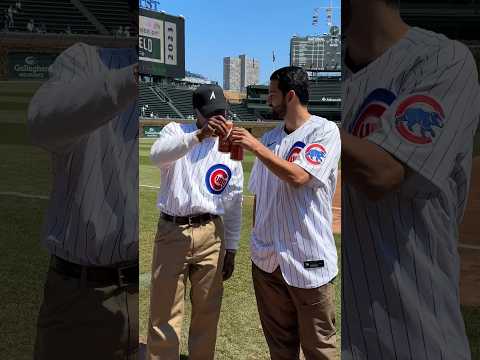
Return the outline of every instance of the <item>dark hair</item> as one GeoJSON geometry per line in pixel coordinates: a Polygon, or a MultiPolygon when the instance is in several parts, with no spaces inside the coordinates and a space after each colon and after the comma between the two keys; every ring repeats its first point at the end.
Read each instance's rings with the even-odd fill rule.
{"type": "Polygon", "coordinates": [[[306,72],[303,68],[299,67],[292,66],[288,66],[279,69],[273,72],[270,78],[271,81],[275,80],[278,81],[278,86],[284,96],[291,90],[293,90],[299,99],[300,103],[303,105],[307,105],[309,100],[309,81],[308,76],[306,72]]]}

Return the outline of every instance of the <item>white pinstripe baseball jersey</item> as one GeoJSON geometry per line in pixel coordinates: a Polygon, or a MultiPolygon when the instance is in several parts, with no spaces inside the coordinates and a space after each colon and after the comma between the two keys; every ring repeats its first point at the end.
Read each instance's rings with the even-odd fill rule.
{"type": "Polygon", "coordinates": [[[343,128],[356,136],[365,138],[392,154],[412,171],[399,189],[377,202],[369,201],[365,195],[344,182],[342,197],[342,248],[343,258],[342,327],[342,359],[471,359],[459,302],[459,258],[457,250],[458,228],[465,207],[471,164],[473,136],[478,123],[480,97],[476,67],[472,55],[464,45],[437,34],[417,28],[411,28],[405,37],[365,68],[353,74],[347,69],[345,75],[343,102],[343,128]]]}
{"type": "Polygon", "coordinates": [[[102,49],[84,44],[77,44],[63,52],[49,69],[50,78],[37,92],[31,101],[28,115],[29,129],[33,142],[45,148],[52,153],[52,164],[54,176],[47,217],[42,238],[45,245],[51,253],[70,261],[86,265],[109,265],[121,262],[138,260],[138,114],[136,101],[138,92],[132,65],[138,61],[135,49],[102,49]]]}
{"type": "Polygon", "coordinates": [[[243,169],[240,161],[232,161],[229,154],[218,152],[218,138],[208,138],[199,143],[195,134],[198,129],[196,124],[180,124],[173,122],[163,128],[159,137],[151,148],[151,159],[161,170],[161,188],[158,195],[157,207],[162,211],[168,214],[178,216],[186,216],[207,213],[223,216],[225,231],[225,243],[227,249],[237,249],[240,237],[243,182],[243,169]]]}
{"type": "Polygon", "coordinates": [[[256,195],[256,206],[255,225],[252,233],[251,246],[252,261],[261,269],[271,273],[279,266],[286,282],[292,286],[302,288],[314,288],[326,284],[338,274],[336,249],[332,229],[332,202],[335,191],[338,165],[341,149],[339,130],[335,123],[316,116],[312,116],[305,124],[290,134],[285,133],[283,124],[268,132],[262,137],[262,143],[278,156],[299,165],[312,175],[312,180],[304,186],[297,188],[281,180],[257,159],[252,170],[249,185],[250,191],[256,195]]]}

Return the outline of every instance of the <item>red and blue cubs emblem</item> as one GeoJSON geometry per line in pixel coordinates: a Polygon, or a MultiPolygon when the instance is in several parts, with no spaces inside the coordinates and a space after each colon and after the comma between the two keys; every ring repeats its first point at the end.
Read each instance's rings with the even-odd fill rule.
{"type": "Polygon", "coordinates": [[[397,97],[392,92],[386,89],[380,88],[371,92],[364,101],[360,108],[354,121],[349,128],[349,132],[353,135],[362,138],[368,136],[381,128],[381,117],[383,114],[394,101],[397,97]]]}
{"type": "Polygon", "coordinates": [[[216,195],[221,194],[224,190],[228,184],[232,174],[230,168],[223,164],[214,165],[207,171],[205,180],[206,182],[206,186],[209,192],[216,195]]]}
{"type": "Polygon", "coordinates": [[[288,153],[286,160],[290,162],[294,162],[299,156],[299,155],[302,150],[306,145],[302,142],[298,141],[292,147],[288,153]]]}
{"type": "Polygon", "coordinates": [[[314,165],[318,165],[322,163],[325,158],[327,154],[326,150],[321,144],[313,143],[306,148],[305,154],[306,160],[310,163],[314,165]]]}
{"type": "Polygon", "coordinates": [[[434,99],[428,96],[422,95],[414,95],[401,102],[397,109],[395,116],[396,118],[395,127],[401,136],[410,142],[421,145],[431,143],[436,135],[435,128],[443,128],[445,116],[441,105],[434,99]]]}

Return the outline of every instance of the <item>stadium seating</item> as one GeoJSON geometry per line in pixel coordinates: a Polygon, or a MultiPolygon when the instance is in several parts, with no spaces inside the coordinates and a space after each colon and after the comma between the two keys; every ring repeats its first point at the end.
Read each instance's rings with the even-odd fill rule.
{"type": "Polygon", "coordinates": [[[193,91],[190,89],[171,86],[162,87],[166,92],[168,96],[172,101],[175,107],[186,117],[190,116],[194,116],[194,112],[192,104],[192,95],[193,91]]]}
{"type": "MultiPolygon", "coordinates": [[[[140,84],[140,108],[144,107],[148,104],[148,110],[145,110],[145,117],[149,119],[152,112],[159,118],[184,118],[182,119],[194,118],[194,112],[192,104],[192,97],[193,89],[187,86],[183,86],[169,83],[164,83],[155,85],[147,84],[140,84]]],[[[247,107],[245,102],[240,104],[229,104],[229,111],[235,121],[256,121],[257,119],[253,111],[247,107]]]]}
{"type": "Polygon", "coordinates": [[[258,119],[257,118],[253,112],[247,107],[245,103],[240,103],[242,104],[230,104],[230,111],[234,114],[236,115],[235,120],[244,121],[255,121],[258,119]]]}
{"type": "Polygon", "coordinates": [[[140,84],[139,91],[139,104],[140,108],[146,108],[144,113],[145,117],[149,118],[152,113],[157,117],[166,118],[182,118],[175,110],[171,105],[169,99],[161,96],[162,94],[157,92],[152,86],[145,84],[140,84]],[[148,108],[144,107],[148,104],[148,108]]]}
{"type": "MultiPolygon", "coordinates": [[[[125,0],[110,0],[106,1],[102,0],[80,0],[89,11],[93,13],[97,20],[105,26],[110,33],[115,34],[120,26],[124,27],[130,23],[129,17],[128,4],[125,0]]],[[[131,35],[133,35],[134,29],[130,28],[131,35]]]]}
{"type": "MultiPolygon", "coordinates": [[[[82,34],[90,34],[98,32],[95,26],[68,0],[55,0],[49,1],[27,0],[21,0],[22,8],[19,13],[14,14],[14,31],[27,31],[26,26],[30,19],[34,19],[35,25],[38,27],[45,23],[46,32],[60,33],[64,33],[68,24],[72,32],[82,34]]],[[[0,0],[0,14],[3,21],[3,12],[11,6],[15,7],[15,0],[0,0]]]]}
{"type": "Polygon", "coordinates": [[[310,82],[310,98],[312,102],[321,101],[325,97],[332,98],[336,98],[341,99],[341,84],[338,80],[336,81],[326,81],[310,82]]]}
{"type": "MultiPolygon", "coordinates": [[[[14,14],[14,28],[9,31],[16,31],[27,32],[27,22],[33,19],[36,28],[41,27],[44,23],[47,33],[65,33],[69,25],[70,31],[75,34],[99,34],[99,29],[69,0],[21,0],[21,11],[14,14]]],[[[107,1],[99,0],[79,0],[83,5],[111,34],[115,34],[120,26],[124,27],[130,24],[128,5],[125,0],[111,0],[107,1]]],[[[0,0],[0,19],[1,29],[4,29],[4,12],[11,6],[15,9],[16,0],[0,0]]],[[[130,27],[129,31],[131,36],[136,36],[137,30],[130,27]]]]}

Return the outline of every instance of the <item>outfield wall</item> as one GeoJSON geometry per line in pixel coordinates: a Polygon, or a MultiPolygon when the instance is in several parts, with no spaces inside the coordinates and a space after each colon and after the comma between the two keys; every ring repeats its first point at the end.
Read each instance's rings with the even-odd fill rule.
{"type": "MultiPolygon", "coordinates": [[[[141,138],[154,138],[158,137],[158,134],[165,125],[173,121],[180,123],[192,123],[192,120],[170,119],[150,119],[140,118],[140,127],[139,129],[141,138]]],[[[272,129],[277,126],[281,122],[275,122],[271,121],[267,122],[256,122],[248,121],[246,122],[235,122],[236,126],[245,128],[251,132],[255,136],[259,138],[266,132],[272,129]]]]}
{"type": "Polygon", "coordinates": [[[47,55],[56,56],[66,49],[75,44],[80,43],[84,43],[101,47],[118,48],[124,48],[133,47],[138,44],[138,37],[122,38],[117,38],[113,36],[71,34],[73,35],[59,34],[39,34],[25,33],[8,32],[0,34],[0,41],[2,45],[0,48],[0,80],[19,80],[13,79],[9,76],[9,61],[12,61],[11,54],[20,53],[24,55],[28,53],[32,55],[28,63],[22,65],[37,66],[41,65],[43,67],[47,66],[47,60],[41,62],[45,64],[37,64],[41,57],[45,57],[47,55]]]}

